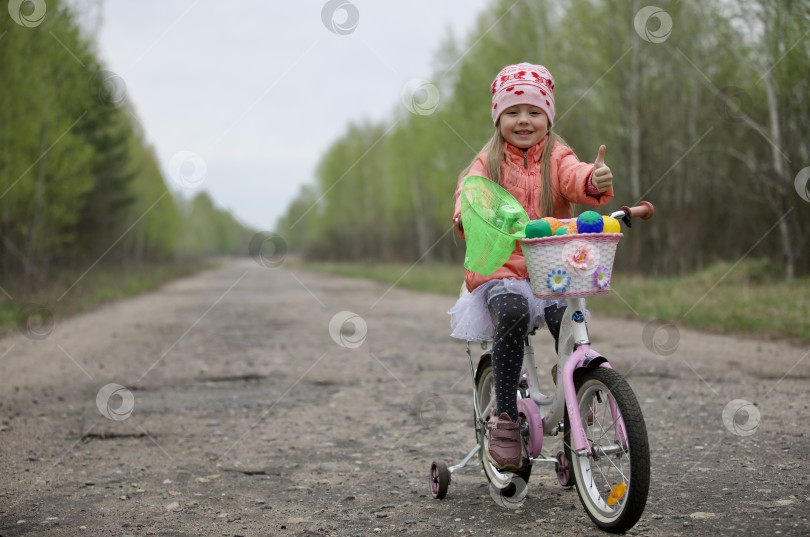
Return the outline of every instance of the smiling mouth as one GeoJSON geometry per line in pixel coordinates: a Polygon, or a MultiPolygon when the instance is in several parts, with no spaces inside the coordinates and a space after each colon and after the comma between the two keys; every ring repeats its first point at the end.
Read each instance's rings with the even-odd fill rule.
{"type": "Polygon", "coordinates": [[[533,131],[528,131],[523,130],[519,131],[515,131],[516,134],[521,135],[529,135],[533,134],[533,131]]]}

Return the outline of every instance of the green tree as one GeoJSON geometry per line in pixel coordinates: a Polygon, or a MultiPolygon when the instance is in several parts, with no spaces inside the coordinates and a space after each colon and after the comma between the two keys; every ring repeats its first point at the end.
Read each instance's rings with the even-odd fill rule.
{"type": "Polygon", "coordinates": [[[646,199],[657,205],[657,218],[627,235],[616,263],[622,269],[664,274],[683,274],[717,261],[736,260],[749,255],[783,259],[787,276],[810,269],[807,233],[810,217],[807,204],[794,191],[793,178],[810,160],[807,141],[810,111],[806,101],[810,80],[799,76],[810,64],[810,5],[807,0],[768,0],[709,3],[664,2],[659,8],[638,0],[612,4],[591,0],[521,2],[494,0],[480,15],[473,31],[460,42],[448,36],[437,53],[432,83],[440,90],[441,102],[434,113],[411,113],[398,106],[389,123],[351,126],[321,159],[316,186],[306,194],[318,207],[303,216],[298,199],[283,222],[298,221],[294,243],[306,246],[313,255],[336,258],[462,259],[464,247],[448,231],[458,176],[492,134],[489,84],[504,65],[525,61],[545,64],[556,77],[556,129],[586,163],[594,159],[600,144],[607,145],[607,160],[614,173],[616,198],[602,212],[646,199]]]}

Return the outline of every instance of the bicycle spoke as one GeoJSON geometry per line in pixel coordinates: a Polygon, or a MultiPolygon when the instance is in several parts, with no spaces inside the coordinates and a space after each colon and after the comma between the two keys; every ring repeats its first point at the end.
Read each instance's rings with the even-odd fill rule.
{"type": "Polygon", "coordinates": [[[599,465],[595,465],[606,485],[609,491],[611,487],[610,481],[607,478],[607,477],[599,465]]]}
{"type": "MultiPolygon", "coordinates": [[[[588,412],[583,417],[583,422],[587,423],[588,416],[593,416],[593,422],[589,428],[591,445],[595,455],[599,451],[603,452],[601,458],[607,459],[607,464],[603,470],[603,465],[595,460],[592,461],[592,465],[600,475],[605,486],[604,496],[608,496],[613,492],[609,470],[611,466],[617,473],[617,477],[627,484],[629,480],[624,469],[616,464],[609,455],[605,454],[600,442],[603,440],[612,445],[617,439],[612,439],[607,435],[615,429],[618,419],[613,419],[612,411],[609,415],[612,394],[600,390],[593,394],[587,408],[588,412]],[[607,400],[599,403],[597,397],[601,392],[607,400]],[[604,424],[608,421],[608,414],[612,420],[607,429],[604,424]]],[[[591,472],[591,479],[594,486],[598,489],[594,476],[594,472],[591,472]]]]}
{"type": "MultiPolygon", "coordinates": [[[[620,475],[625,479],[626,477],[623,470],[614,463],[610,455],[604,453],[604,450],[599,450],[603,452],[601,458],[607,460],[609,464],[613,466],[620,475]]],[[[620,456],[621,459],[626,459],[624,456],[620,456]]]]}
{"type": "MultiPolygon", "coordinates": [[[[610,439],[606,436],[615,423],[610,426],[606,431],[600,420],[598,419],[597,414],[591,406],[589,410],[593,416],[594,422],[598,424],[601,432],[599,438],[595,438],[596,428],[591,425],[590,427],[592,431],[592,436],[591,440],[594,445],[603,438],[610,439]]],[[[582,420],[585,422],[587,420],[582,420]]]]}
{"type": "MultiPolygon", "coordinates": [[[[611,481],[608,476],[602,469],[601,465],[595,465],[598,471],[602,478],[605,482],[606,488],[604,494],[600,494],[600,497],[606,502],[606,498],[612,494],[614,485],[611,484],[611,481]]],[[[622,478],[622,483],[629,483],[629,479],[625,475],[622,470],[618,468],[608,459],[608,462],[617,470],[619,474],[622,478]]],[[[624,497],[618,501],[619,505],[617,508],[621,506],[624,501],[624,497]]],[[[595,480],[593,485],[596,485],[595,480]]]]}
{"type": "MultiPolygon", "coordinates": [[[[603,428],[601,423],[599,419],[597,403],[596,404],[592,403],[597,396],[598,392],[593,395],[591,399],[591,403],[588,407],[588,411],[589,415],[583,417],[583,422],[590,418],[592,421],[591,426],[593,429],[595,435],[595,428],[593,428],[593,423],[598,424],[601,430],[603,428]]],[[[595,442],[597,440],[595,437],[591,439],[595,442]]]]}
{"type": "MultiPolygon", "coordinates": [[[[609,472],[603,471],[603,466],[594,459],[593,464],[597,469],[602,476],[606,483],[608,490],[608,494],[612,486],[610,479],[608,478],[609,472]]],[[[621,469],[617,467],[606,455],[602,455],[601,459],[606,459],[611,467],[612,465],[623,479],[625,477],[621,469]]],[[[607,466],[607,470],[609,470],[610,466],[607,466]]]]}
{"type": "MultiPolygon", "coordinates": [[[[618,473],[622,478],[625,482],[629,482],[629,478],[625,474],[624,470],[615,464],[610,456],[606,454],[602,450],[602,455],[601,459],[607,460],[608,463],[615,468],[618,473]]],[[[629,462],[629,457],[626,458],[622,455],[620,458],[629,462]]]]}
{"type": "Polygon", "coordinates": [[[627,483],[629,480],[624,473],[623,470],[616,466],[613,462],[609,456],[604,456],[603,458],[607,460],[616,470],[627,483]]]}
{"type": "MultiPolygon", "coordinates": [[[[612,422],[610,426],[606,429],[603,428],[603,435],[599,437],[602,438],[602,436],[606,436],[609,432],[615,428],[618,422],[618,421],[621,417],[621,413],[619,411],[619,417],[612,422]]],[[[600,427],[603,427],[601,423],[600,422],[600,427]]],[[[605,408],[609,408],[609,405],[605,407],[605,408]]]]}

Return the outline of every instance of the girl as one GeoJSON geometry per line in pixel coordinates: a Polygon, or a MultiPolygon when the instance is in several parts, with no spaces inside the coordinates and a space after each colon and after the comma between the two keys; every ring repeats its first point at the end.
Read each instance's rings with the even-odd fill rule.
{"type": "MultiPolygon", "coordinates": [[[[544,217],[571,218],[571,203],[602,206],[613,198],[612,173],[604,163],[605,145],[600,146],[595,164],[581,163],[570,148],[552,129],[555,114],[553,77],[544,66],[523,63],[506,67],[498,74],[491,86],[494,135],[459,178],[455,206],[454,223],[460,236],[464,238],[460,196],[462,180],[469,175],[485,176],[507,189],[522,205],[532,220],[544,217]]],[[[450,311],[453,337],[468,340],[493,339],[492,356],[496,409],[487,421],[488,459],[502,471],[517,471],[523,467],[524,461],[520,440],[520,417],[518,413],[516,393],[522,367],[524,340],[529,331],[545,321],[557,344],[565,301],[548,301],[537,298],[532,293],[522,252],[518,243],[506,264],[489,277],[468,271],[465,277],[466,291],[450,311]]]]}

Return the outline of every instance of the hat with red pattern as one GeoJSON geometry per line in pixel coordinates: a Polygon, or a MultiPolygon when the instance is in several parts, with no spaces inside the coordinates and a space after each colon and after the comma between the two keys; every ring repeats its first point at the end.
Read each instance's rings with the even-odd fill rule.
{"type": "Polygon", "coordinates": [[[522,63],[504,67],[496,77],[491,86],[492,98],[492,113],[493,123],[497,125],[498,119],[502,112],[512,106],[519,104],[529,104],[541,108],[546,114],[550,128],[554,122],[555,108],[553,92],[554,88],[554,80],[551,74],[544,66],[527,63],[522,63]]]}

